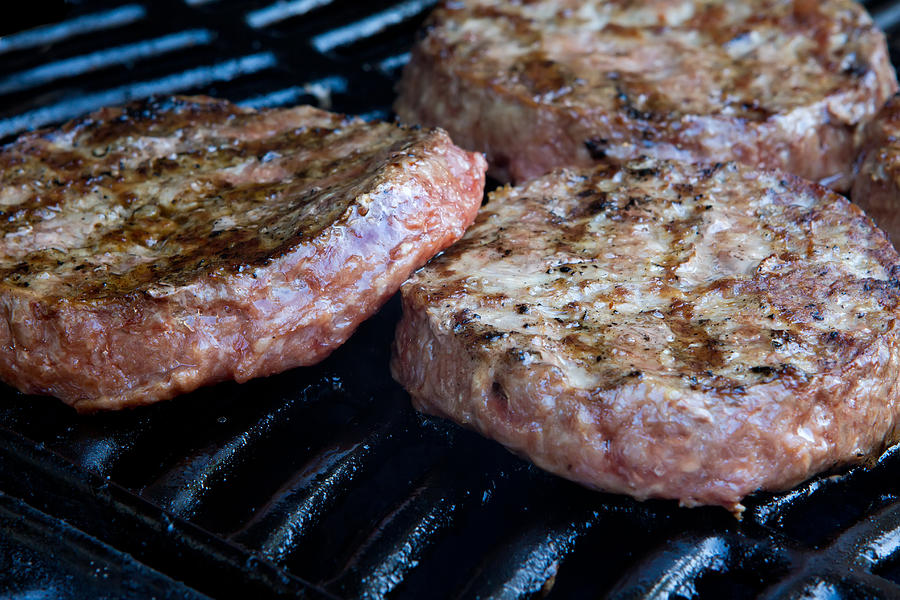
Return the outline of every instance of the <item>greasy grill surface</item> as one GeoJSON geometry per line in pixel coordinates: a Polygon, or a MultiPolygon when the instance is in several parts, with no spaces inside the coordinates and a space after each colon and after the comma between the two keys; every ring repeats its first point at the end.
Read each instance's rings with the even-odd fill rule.
{"type": "MultiPolygon", "coordinates": [[[[415,415],[404,392],[389,378],[387,360],[399,307],[394,300],[325,363],[242,385],[224,384],[146,409],[80,418],[56,400],[21,396],[5,388],[0,406],[0,589],[6,596],[39,597],[154,597],[169,598],[300,596],[312,598],[571,598],[607,596],[614,598],[892,598],[900,596],[900,453],[891,450],[873,468],[815,480],[785,494],[752,496],[741,524],[721,509],[680,509],[668,502],[639,503],[623,497],[592,493],[539,471],[478,436],[441,421],[415,415]]],[[[395,83],[418,25],[433,1],[261,0],[255,2],[110,0],[74,2],[45,16],[64,19],[0,38],[0,137],[7,139],[29,128],[57,123],[98,107],[152,94],[197,92],[222,96],[249,106],[277,106],[304,102],[370,117],[388,117],[395,83]]],[[[900,54],[900,2],[868,4],[891,38],[895,63],[900,54]]]]}

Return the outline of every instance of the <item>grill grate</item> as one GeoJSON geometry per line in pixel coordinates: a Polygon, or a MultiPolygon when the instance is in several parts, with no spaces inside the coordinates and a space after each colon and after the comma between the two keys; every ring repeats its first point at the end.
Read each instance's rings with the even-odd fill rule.
{"type": "MultiPolygon", "coordinates": [[[[412,412],[405,394],[390,378],[386,364],[399,308],[396,298],[323,364],[240,385],[222,384],[167,403],[124,413],[79,417],[53,399],[26,397],[4,387],[0,415],[0,588],[5,596],[134,597],[186,598],[298,596],[312,598],[691,598],[900,598],[900,450],[890,450],[870,469],[857,468],[839,477],[822,477],[784,494],[754,496],[740,524],[720,509],[682,510],[667,502],[644,502],[590,492],[540,471],[471,432],[412,412]]],[[[394,86],[417,28],[435,0],[372,0],[363,6],[348,0],[163,0],[84,0],[67,5],[64,20],[0,38],[0,138],[5,141],[28,129],[56,123],[102,106],[163,93],[208,93],[256,107],[309,103],[370,118],[389,117],[394,86]]],[[[889,33],[895,63],[900,57],[900,2],[868,2],[876,19],[889,33]]]]}

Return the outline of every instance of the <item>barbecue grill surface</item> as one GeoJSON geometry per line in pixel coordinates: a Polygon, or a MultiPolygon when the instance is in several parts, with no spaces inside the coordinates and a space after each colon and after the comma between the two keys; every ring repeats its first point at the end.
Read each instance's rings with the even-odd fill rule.
{"type": "MultiPolygon", "coordinates": [[[[805,598],[900,598],[900,452],[893,448],[871,467],[819,478],[785,494],[751,496],[742,523],[718,508],[679,509],[675,504],[594,493],[540,471],[488,441],[447,422],[417,415],[388,372],[389,347],[400,308],[396,298],[324,363],[241,385],[226,383],[143,409],[81,418],[54,399],[25,396],[0,387],[0,593],[15,597],[115,597],[202,598],[298,596],[312,598],[805,598]]],[[[0,140],[7,141],[26,129],[55,124],[96,108],[154,94],[205,93],[257,107],[306,103],[372,118],[389,118],[394,86],[417,29],[434,0],[352,2],[348,0],[138,0],[32,1],[22,30],[0,37],[0,140]]],[[[895,64],[900,54],[900,2],[868,2],[870,10],[889,35],[895,64]]]]}

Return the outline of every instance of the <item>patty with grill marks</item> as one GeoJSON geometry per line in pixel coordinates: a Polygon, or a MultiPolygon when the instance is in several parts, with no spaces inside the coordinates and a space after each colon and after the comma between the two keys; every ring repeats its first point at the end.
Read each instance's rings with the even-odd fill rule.
{"type": "Polygon", "coordinates": [[[494,192],[466,235],[402,286],[403,313],[394,344],[392,370],[419,410],[453,419],[496,440],[548,470],[597,489],[639,497],[678,498],[684,505],[717,504],[739,512],[741,499],[755,490],[783,490],[821,471],[869,456],[894,439],[900,415],[900,257],[885,236],[859,208],[827,189],[792,176],[727,163],[707,167],[649,159],[590,170],[568,169],[494,192]]]}
{"type": "Polygon", "coordinates": [[[0,378],[25,392],[54,395],[83,412],[147,404],[221,380],[244,380],[323,360],[391,296],[411,272],[461,236],[481,205],[486,166],[483,157],[456,148],[445,132],[362,121],[308,107],[256,111],[206,97],[170,97],[101,110],[56,129],[29,133],[0,150],[0,378]]]}
{"type": "Polygon", "coordinates": [[[638,2],[619,0],[540,0],[525,2],[469,0],[443,2],[428,20],[404,73],[395,109],[405,121],[446,128],[460,146],[486,152],[495,178],[521,182],[560,166],[590,166],[597,161],[633,159],[643,155],[692,162],[739,161],[756,167],[779,168],[844,191],[849,189],[851,173],[863,126],[898,87],[885,40],[863,7],[851,0],[646,0],[638,2]]]}
{"type": "Polygon", "coordinates": [[[863,208],[888,235],[895,245],[900,245],[900,94],[888,101],[872,122],[867,126],[865,142],[858,160],[859,169],[851,193],[852,200],[863,208]]]}

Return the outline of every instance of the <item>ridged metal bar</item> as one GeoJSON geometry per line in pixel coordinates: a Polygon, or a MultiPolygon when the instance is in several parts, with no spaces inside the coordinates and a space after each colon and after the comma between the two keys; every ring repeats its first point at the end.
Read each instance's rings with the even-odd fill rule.
{"type": "Polygon", "coordinates": [[[275,67],[278,61],[275,55],[269,51],[224,61],[216,64],[198,67],[152,80],[129,84],[115,88],[76,97],[0,120],[0,137],[6,136],[75,117],[104,106],[118,105],[130,100],[146,98],[155,94],[170,94],[223,81],[231,81],[238,77],[275,67]]]}
{"type": "Polygon", "coordinates": [[[247,13],[245,17],[247,24],[256,29],[267,27],[273,24],[292,18],[306,14],[312,11],[327,6],[335,0],[299,0],[285,1],[281,0],[268,6],[247,13]]]}
{"type": "Polygon", "coordinates": [[[339,595],[369,599],[382,599],[392,592],[424,557],[429,548],[436,543],[437,538],[449,531],[455,525],[462,505],[466,504],[466,496],[478,495],[480,490],[469,488],[469,495],[451,484],[456,479],[444,470],[434,473],[408,498],[381,521],[352,557],[342,573],[325,587],[339,595]]]}
{"type": "Polygon", "coordinates": [[[201,503],[219,487],[234,479],[238,468],[252,461],[257,447],[262,443],[275,438],[278,431],[286,429],[291,420],[300,418],[298,413],[306,399],[299,395],[260,415],[254,423],[244,427],[229,440],[215,444],[197,453],[188,461],[170,470],[157,481],[142,490],[142,495],[160,504],[173,514],[183,517],[194,516],[201,503]]]}
{"type": "Polygon", "coordinates": [[[896,3],[890,3],[886,5],[870,8],[871,15],[877,26],[885,32],[892,32],[900,23],[900,4],[896,3]]]}
{"type": "Polygon", "coordinates": [[[409,62],[411,55],[410,51],[399,54],[390,56],[382,60],[377,63],[377,68],[388,76],[392,76],[394,75],[409,62]]]}
{"type": "Polygon", "coordinates": [[[697,592],[695,582],[706,572],[713,569],[721,571],[727,567],[727,557],[729,550],[728,542],[717,535],[698,539],[689,539],[668,544],[664,550],[644,560],[634,574],[620,582],[618,586],[610,592],[609,598],[617,600],[636,600],[640,598],[648,600],[664,600],[674,596],[693,597],[697,592]]]}
{"type": "Polygon", "coordinates": [[[14,555],[19,559],[12,565],[0,560],[5,569],[0,575],[0,588],[8,598],[77,598],[124,596],[134,593],[133,581],[140,581],[141,592],[159,598],[178,598],[184,600],[209,600],[209,597],[142,564],[131,557],[91,537],[62,521],[50,517],[19,500],[0,492],[0,528],[5,534],[0,540],[0,557],[14,555]],[[35,593],[38,582],[44,590],[56,592],[52,594],[35,593]],[[49,561],[45,554],[48,548],[54,548],[52,557],[49,561]]]}
{"type": "Polygon", "coordinates": [[[553,524],[541,523],[526,531],[513,542],[498,549],[496,556],[480,569],[479,575],[459,594],[458,599],[492,598],[498,600],[516,600],[544,595],[552,591],[561,562],[574,550],[577,541],[601,521],[600,513],[595,513],[585,518],[573,517],[566,522],[553,524]]]}
{"type": "Polygon", "coordinates": [[[0,54],[58,42],[80,35],[106,30],[131,24],[144,19],[148,13],[141,4],[129,4],[105,11],[93,13],[77,17],[63,22],[36,28],[23,32],[0,37],[0,54]]]}
{"type": "Polygon", "coordinates": [[[377,34],[392,26],[397,25],[422,13],[435,4],[437,0],[409,0],[397,4],[388,9],[347,25],[313,36],[311,42],[314,48],[323,53],[327,53],[339,47],[347,45],[377,34]]]}
{"type": "MultiPolygon", "coordinates": [[[[329,594],[289,574],[280,572],[186,522],[169,516],[110,482],[78,468],[40,446],[29,446],[26,440],[0,427],[0,489],[51,516],[61,519],[68,525],[88,533],[104,544],[131,556],[138,561],[204,593],[224,598],[226,592],[243,597],[260,597],[264,590],[274,596],[333,599],[329,594]]],[[[149,597],[154,595],[141,578],[129,582],[137,597],[149,597]]],[[[37,592],[50,597],[60,597],[55,591],[37,592]]],[[[8,535],[10,530],[3,528],[3,534],[8,535]]]]}
{"type": "Polygon", "coordinates": [[[609,599],[622,600],[643,599],[663,600],[680,597],[699,597],[704,579],[712,575],[728,575],[736,584],[740,579],[751,580],[757,594],[767,581],[772,582],[803,562],[792,549],[785,546],[784,540],[774,537],[753,537],[724,532],[705,535],[685,534],[665,543],[657,550],[645,556],[633,566],[608,594],[609,599]]]}
{"type": "Polygon", "coordinates": [[[829,547],[825,553],[849,565],[856,565],[870,571],[879,567],[887,561],[900,555],[900,505],[894,504],[877,513],[866,518],[841,534],[829,547]]]}
{"type": "Polygon", "coordinates": [[[204,29],[194,29],[180,32],[152,39],[98,51],[45,64],[0,78],[0,94],[7,94],[53,82],[60,79],[75,77],[104,68],[159,56],[163,54],[210,43],[214,39],[215,33],[204,29]]]}
{"type": "Polygon", "coordinates": [[[763,598],[802,598],[816,590],[834,589],[836,593],[852,593],[860,597],[900,597],[900,586],[872,573],[886,562],[895,559],[900,553],[900,505],[894,504],[868,517],[839,534],[831,544],[822,549],[805,553],[802,559],[797,560],[798,567],[764,593],[763,598]]]}
{"type": "Polygon", "coordinates": [[[252,520],[231,536],[234,541],[261,554],[277,563],[282,562],[295,551],[313,528],[318,526],[323,515],[334,509],[336,505],[351,489],[357,479],[373,469],[376,462],[389,459],[389,452],[396,447],[391,438],[391,432],[398,427],[398,421],[392,420],[357,442],[348,445],[342,444],[327,448],[312,460],[277,492],[267,505],[258,510],[252,520]]]}
{"type": "Polygon", "coordinates": [[[333,75],[305,83],[299,86],[293,86],[238,101],[240,105],[258,109],[299,103],[305,97],[311,97],[315,99],[316,105],[324,109],[329,109],[332,105],[332,94],[347,94],[349,84],[345,76],[333,75]]]}

